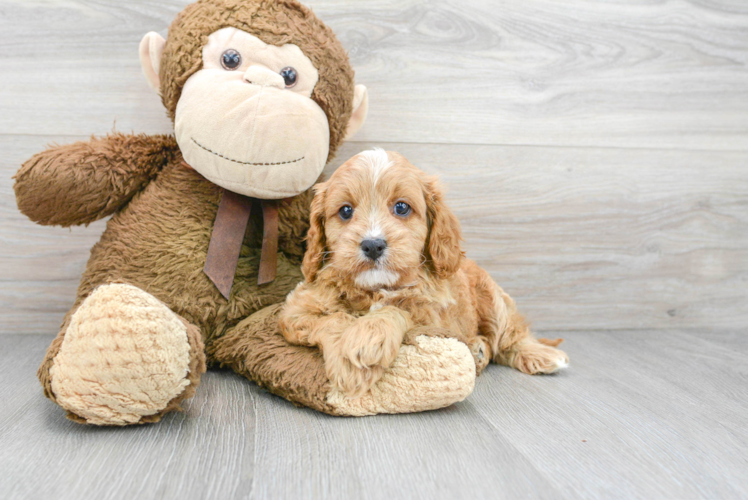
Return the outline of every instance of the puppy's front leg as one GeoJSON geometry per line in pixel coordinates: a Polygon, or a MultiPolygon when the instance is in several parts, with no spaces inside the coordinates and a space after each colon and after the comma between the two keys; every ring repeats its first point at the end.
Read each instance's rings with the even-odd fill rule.
{"type": "Polygon", "coordinates": [[[289,296],[280,317],[280,325],[282,333],[289,343],[300,345],[318,346],[325,350],[335,348],[334,343],[345,329],[355,321],[355,317],[345,312],[335,299],[334,295],[329,290],[302,283],[289,296]]]}
{"type": "Polygon", "coordinates": [[[388,306],[359,318],[348,327],[337,341],[338,348],[326,351],[326,360],[331,381],[350,396],[359,396],[366,392],[382,375],[385,369],[389,367],[397,356],[405,334],[413,326],[410,314],[396,307],[388,306]]]}
{"type": "Polygon", "coordinates": [[[412,328],[412,321],[409,313],[393,306],[388,306],[372,312],[360,318],[345,330],[341,338],[341,350],[355,367],[364,368],[376,366],[389,367],[397,355],[406,331],[412,328]]]}

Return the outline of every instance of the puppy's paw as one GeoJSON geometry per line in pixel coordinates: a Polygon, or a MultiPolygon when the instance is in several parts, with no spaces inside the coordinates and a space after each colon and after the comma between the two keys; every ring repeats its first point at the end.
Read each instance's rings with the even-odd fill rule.
{"type": "Polygon", "coordinates": [[[568,367],[569,359],[567,355],[562,351],[553,347],[535,342],[529,342],[519,346],[511,362],[511,366],[527,374],[549,374],[568,367]]]}
{"type": "Polygon", "coordinates": [[[480,375],[483,370],[489,363],[491,359],[491,347],[485,338],[481,336],[478,336],[471,342],[468,345],[475,361],[476,369],[476,374],[480,375]]]}
{"type": "Polygon", "coordinates": [[[354,366],[348,358],[344,356],[326,356],[325,364],[328,377],[333,387],[337,389],[350,398],[357,398],[363,396],[382,376],[385,370],[381,366],[365,367],[360,367],[354,366]]]}
{"type": "Polygon", "coordinates": [[[344,332],[340,340],[340,346],[342,354],[354,367],[361,369],[374,368],[378,367],[385,368],[390,366],[398,354],[402,338],[395,334],[397,328],[391,322],[384,318],[360,318],[344,332]]]}

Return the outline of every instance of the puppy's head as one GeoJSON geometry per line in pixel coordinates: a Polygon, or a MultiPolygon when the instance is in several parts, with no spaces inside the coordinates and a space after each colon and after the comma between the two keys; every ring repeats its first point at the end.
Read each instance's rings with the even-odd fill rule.
{"type": "Polygon", "coordinates": [[[355,156],[339,167],[329,180],[316,186],[311,211],[311,222],[302,269],[307,282],[314,281],[323,266],[330,269],[338,277],[360,288],[371,290],[386,288],[394,289],[412,283],[420,270],[425,269],[437,278],[445,278],[457,271],[463,255],[460,243],[461,233],[459,222],[445,204],[442,189],[437,179],[422,172],[397,153],[374,149],[355,156]]]}

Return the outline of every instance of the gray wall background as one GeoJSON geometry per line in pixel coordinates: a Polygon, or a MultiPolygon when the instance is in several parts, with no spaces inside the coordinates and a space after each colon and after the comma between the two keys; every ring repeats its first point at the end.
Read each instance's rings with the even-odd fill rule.
{"type": "MultiPolygon", "coordinates": [[[[312,0],[306,3],[334,29],[350,53],[359,81],[370,88],[370,116],[362,131],[342,149],[330,170],[360,150],[376,145],[400,152],[426,171],[440,174],[450,187],[449,202],[463,222],[467,250],[516,300],[538,330],[576,330],[745,328],[748,317],[748,5],[741,0],[674,2],[551,0],[500,1],[312,0]]],[[[113,130],[166,134],[172,130],[159,100],[141,76],[137,51],[141,36],[150,29],[165,34],[167,26],[186,1],[79,1],[5,0],[0,3],[0,275],[0,333],[55,333],[63,315],[70,306],[90,249],[105,228],[105,221],[72,230],[35,226],[17,211],[10,178],[24,160],[50,143],[66,143],[113,130]]]]}

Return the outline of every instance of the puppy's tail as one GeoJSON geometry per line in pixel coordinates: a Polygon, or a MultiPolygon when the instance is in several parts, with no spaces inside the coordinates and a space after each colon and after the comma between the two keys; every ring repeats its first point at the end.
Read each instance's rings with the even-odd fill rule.
{"type": "Polygon", "coordinates": [[[553,340],[544,338],[540,338],[536,340],[542,344],[553,347],[557,347],[558,345],[564,341],[564,339],[562,338],[558,338],[553,340]]]}

